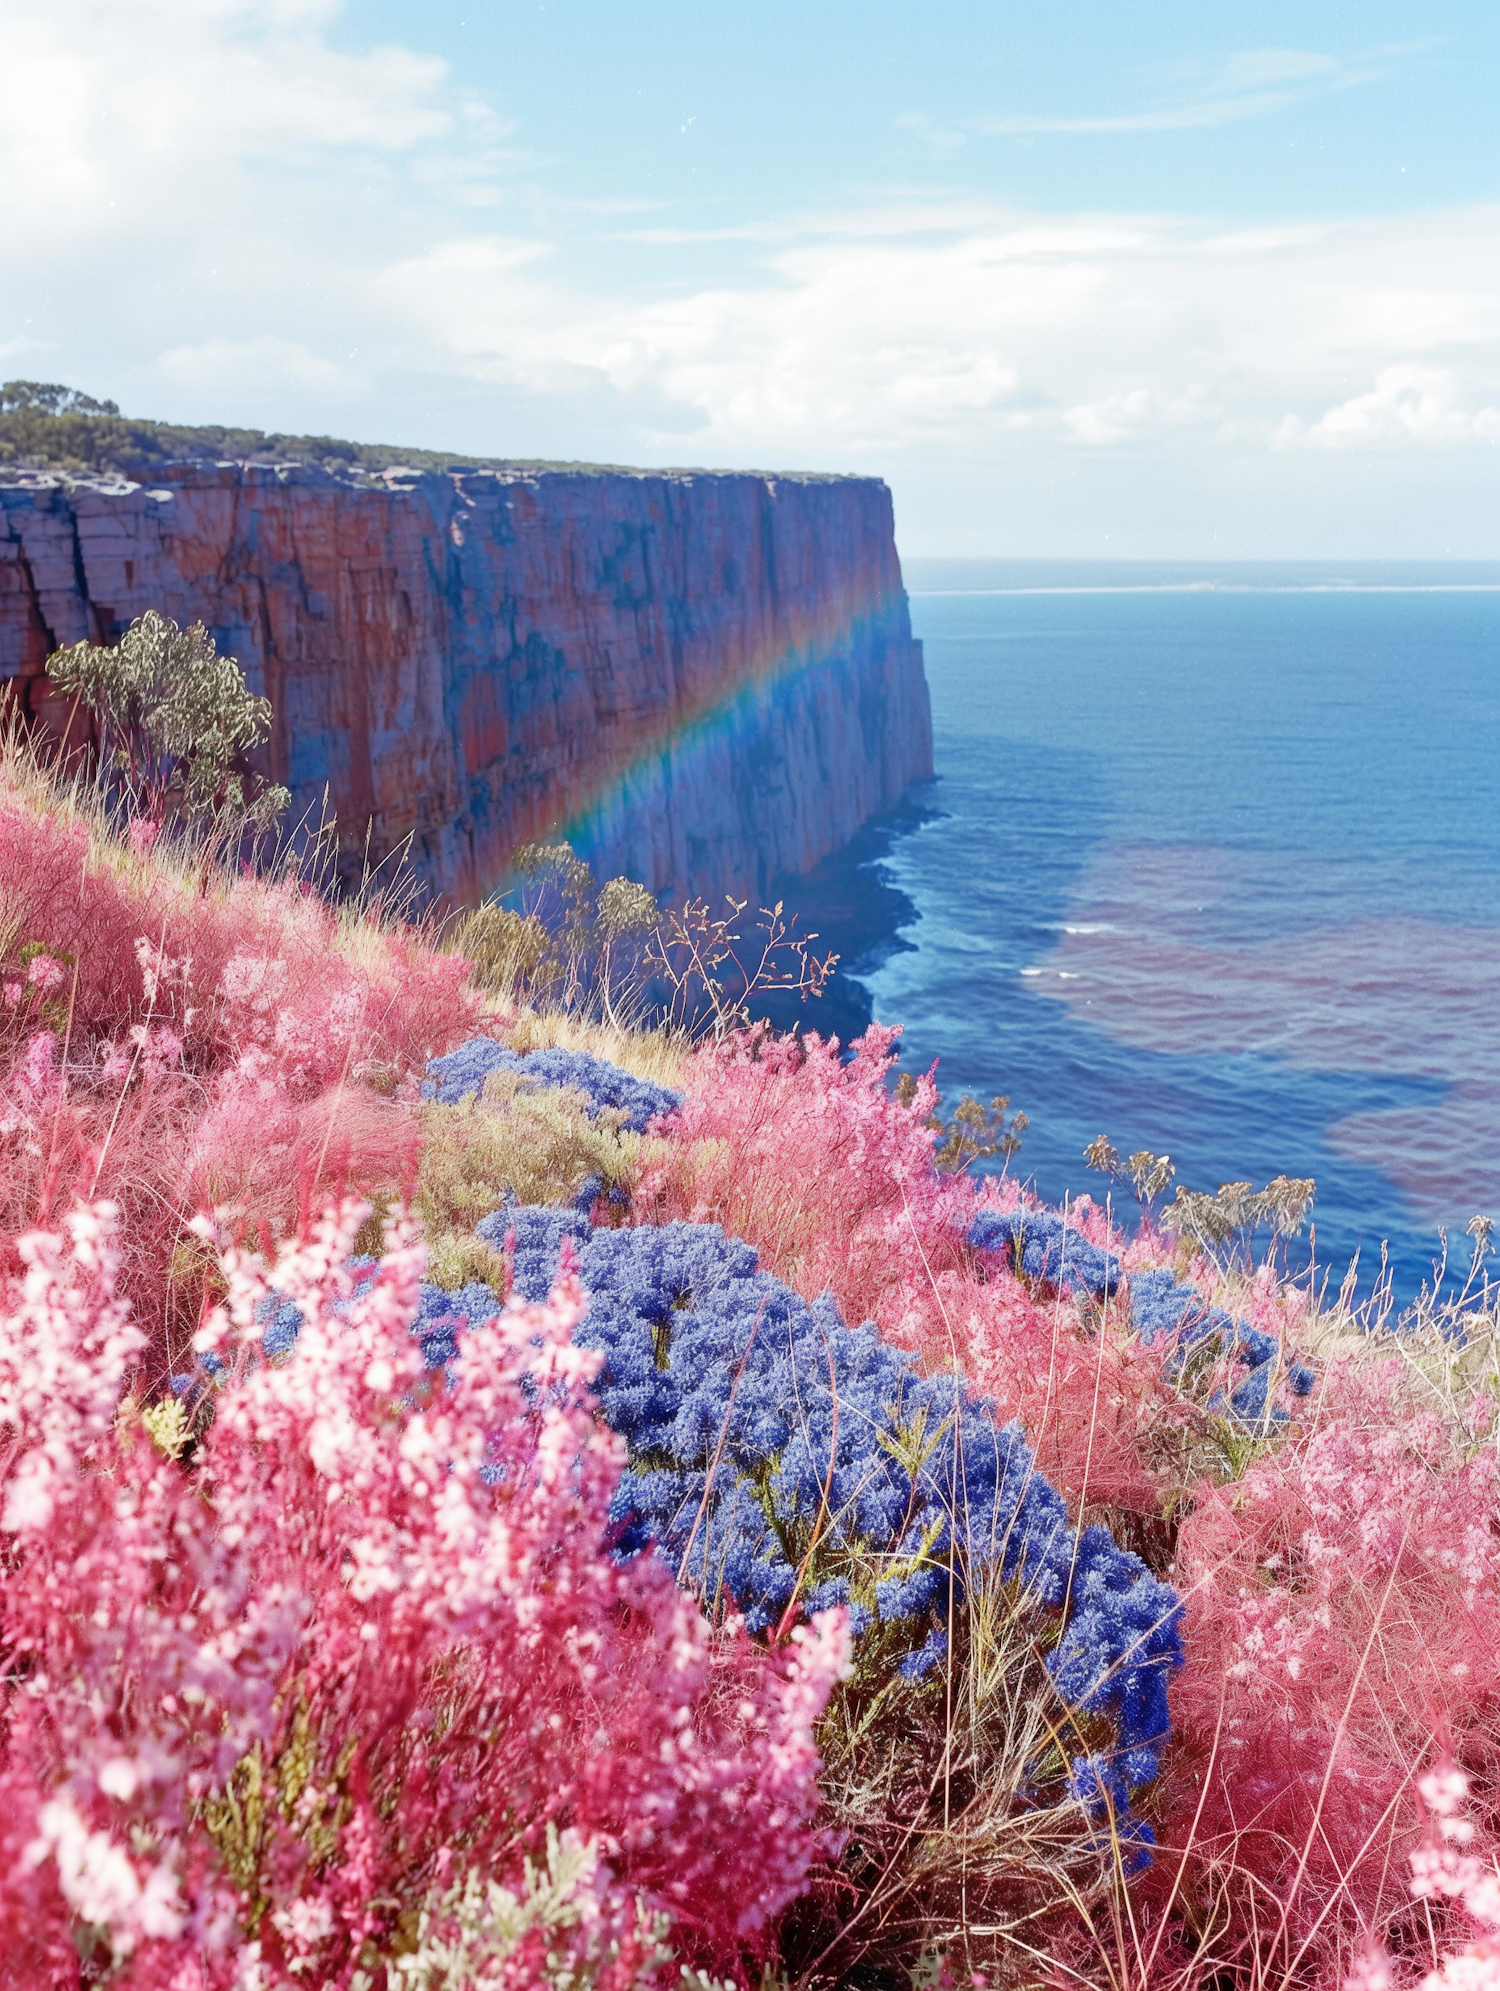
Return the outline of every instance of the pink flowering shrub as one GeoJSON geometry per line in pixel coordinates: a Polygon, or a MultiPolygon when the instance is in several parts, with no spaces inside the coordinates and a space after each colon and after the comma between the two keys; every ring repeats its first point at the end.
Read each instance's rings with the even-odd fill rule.
{"type": "Polygon", "coordinates": [[[0,771],[0,894],[23,946],[0,970],[0,1266],[16,1271],[15,1239],[76,1198],[110,1197],[121,1209],[119,1282],[149,1340],[141,1358],[152,1383],[166,1375],[196,1320],[201,1288],[174,1275],[194,1212],[217,1202],[239,1206],[248,1222],[283,1235],[313,1196],[353,1186],[395,1196],[408,1189],[415,1169],[414,1120],[382,1096],[470,1027],[463,961],[425,948],[415,934],[364,928],[353,947],[343,944],[333,911],[295,888],[252,879],[205,881],[136,847],[133,861],[81,818],[39,807],[0,771]]]}
{"type": "Polygon", "coordinates": [[[1336,1366],[1325,1381],[1316,1417],[1230,1484],[1197,1489],[1181,1525],[1173,1574],[1187,1609],[1186,1664],[1172,1691],[1179,1750],[1167,1833],[1189,1851],[1189,1886],[1214,1886],[1275,1951],[1278,1968],[1300,1953],[1306,1966],[1333,1970],[1360,1932],[1378,1931],[1393,1913],[1391,1877],[1418,1851],[1428,1821],[1416,1780],[1438,1736],[1489,1794],[1487,1809],[1465,1829],[1487,1859],[1500,1847],[1493,1797],[1500,1774],[1500,1470],[1493,1447],[1472,1445],[1454,1421],[1415,1404],[1398,1362],[1361,1369],[1336,1366]]]}
{"type": "Polygon", "coordinates": [[[926,1125],[937,1097],[930,1077],[920,1080],[910,1108],[901,1105],[886,1087],[899,1030],[873,1024],[857,1042],[850,1062],[840,1062],[838,1040],[775,1038],[749,1032],[701,1050],[687,1072],[687,1098],[673,1121],[672,1156],[637,1199],[644,1204],[654,1193],[660,1219],[713,1220],[757,1247],[764,1265],[811,1297],[831,1288],[850,1320],[874,1319],[884,1328],[930,1285],[930,1275],[960,1263],[964,1229],[974,1207],[974,1189],[966,1178],[940,1175],[932,1165],[935,1135],[926,1125]]]}
{"type": "Polygon", "coordinates": [[[424,949],[414,936],[370,931],[365,955],[357,960],[337,946],[335,915],[314,895],[251,877],[209,889],[161,864],[121,864],[83,820],[39,809],[0,788],[0,887],[18,932],[77,965],[70,1006],[73,1028],[86,1038],[120,1040],[134,1025],[168,1024],[181,1040],[188,1065],[197,1073],[221,1072],[252,1048],[270,1059],[291,1091],[307,1094],[380,1063],[414,1069],[464,1035],[469,1008],[460,991],[468,970],[462,959],[424,949]]]}
{"type": "Polygon", "coordinates": [[[891,1338],[933,1354],[933,1314],[974,1385],[1021,1419],[1045,1476],[1077,1504],[1120,1514],[1154,1518],[1169,1494],[1184,1432],[1194,1415],[1170,1385],[1170,1348],[1146,1344],[1130,1331],[1123,1306],[1112,1306],[1113,1321],[1092,1334],[1081,1332],[1077,1309],[1067,1297],[1040,1297],[1007,1267],[989,1269],[982,1283],[970,1273],[946,1272],[935,1281],[934,1307],[924,1315],[916,1308],[895,1325],[891,1338]]]}
{"type": "Polygon", "coordinates": [[[817,1852],[814,1723],[845,1658],[842,1624],[826,1618],[774,1656],[709,1627],[654,1558],[621,1566],[606,1553],[607,1509],[620,1467],[619,1443],[593,1420],[587,1392],[596,1359],[571,1345],[577,1287],[472,1328],[454,1385],[434,1390],[411,1334],[423,1249],[400,1236],[357,1295],[344,1267],[363,1206],[352,1205],[282,1252],[272,1276],[305,1317],[294,1362],[272,1367],[252,1356],[263,1270],[222,1239],[229,1296],[199,1337],[229,1372],[208,1421],[166,1406],[138,1415],[119,1396],[141,1338],[117,1294],[113,1212],[97,1205],[19,1241],[20,1274],[0,1293],[0,1518],[3,1726],[0,1730],[0,1984],[207,1986],[396,1984],[395,1957],[461,1934],[463,1903],[492,1882],[521,1888],[523,1867],[562,1843],[590,1851],[585,1912],[564,1929],[533,1930],[485,1982],[536,1983],[544,1945],[598,1969],[600,1985],[645,1982],[656,1968],[652,1913],[670,1914],[677,1949],[725,1962],[760,1949],[817,1852]]]}
{"type": "MultiPolygon", "coordinates": [[[[811,1298],[831,1289],[849,1321],[873,1319],[890,1339],[940,1368],[955,1365],[1024,1424],[1046,1476],[1067,1495],[1099,1509],[1155,1514],[1163,1494],[1172,1435],[1183,1413],[1161,1375],[1166,1351],[1150,1349],[1128,1332],[1084,1334],[1072,1300],[1041,1297],[1004,1265],[980,1264],[963,1239],[977,1209],[1015,1207],[1022,1199],[1016,1184],[942,1174],[933,1166],[935,1086],[925,1077],[906,1106],[888,1088],[898,1030],[874,1025],[842,1064],[837,1040],[740,1038],[700,1051],[687,1076],[687,1098],[672,1122],[672,1151],[637,1196],[654,1221],[712,1219],[758,1248],[764,1264],[811,1298]]],[[[1080,1226],[1096,1243],[1117,1249],[1120,1234],[1085,1200],[1080,1226]]]]}

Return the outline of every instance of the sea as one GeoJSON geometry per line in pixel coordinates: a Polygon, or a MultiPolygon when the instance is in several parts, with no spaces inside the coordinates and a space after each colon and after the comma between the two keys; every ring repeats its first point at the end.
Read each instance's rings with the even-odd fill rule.
{"type": "Polygon", "coordinates": [[[1083,1160],[1090,1141],[1171,1156],[1176,1182],[1196,1191],[1283,1175],[1314,1179],[1313,1222],[1293,1256],[1336,1289],[1352,1266],[1362,1298],[1384,1277],[1399,1303],[1436,1275],[1468,1270],[1476,1214],[1500,1217],[1500,564],[1151,564],[908,560],[905,574],[932,695],[936,776],[784,896],[842,964],[822,1003],[776,1008],[776,1020],[851,1036],[873,1017],[902,1025],[902,1065],[936,1070],[945,1105],[1004,1095],[1029,1121],[1008,1166],[1051,1202],[1109,1187],[1083,1160]]]}

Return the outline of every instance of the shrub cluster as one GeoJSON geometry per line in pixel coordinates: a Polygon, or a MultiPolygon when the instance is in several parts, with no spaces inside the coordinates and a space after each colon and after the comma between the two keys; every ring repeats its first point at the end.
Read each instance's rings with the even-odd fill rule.
{"type": "Polygon", "coordinates": [[[745,1984],[1059,1983],[1185,1991],[1385,1991],[1489,1982],[1500,1918],[1500,1503],[1494,1431],[1500,1336],[1482,1226],[1464,1291],[1400,1327],[1353,1319],[1277,1271],[1233,1258],[1233,1227],[1292,1225],[1309,1185],[1239,1186],[1150,1215],[1171,1168],[1144,1150],[1126,1165],[1147,1214],[1131,1232],[1088,1197],[1048,1211],[999,1165],[1013,1150],[978,1110],[943,1124],[932,1075],[897,1085],[890,1029],[850,1045],[727,1028],[703,1045],[578,1012],[518,1015],[422,935],[108,825],[10,753],[0,766],[0,1796],[0,1984],[276,1991],[315,1982],[379,1991],[745,1984]]]}
{"type": "Polygon", "coordinates": [[[494,1040],[475,1036],[446,1056],[433,1060],[422,1083],[422,1097],[448,1106],[480,1097],[491,1074],[511,1071],[526,1085],[577,1091],[583,1095],[592,1117],[606,1110],[617,1116],[617,1125],[637,1133],[644,1132],[651,1120],[681,1105],[681,1095],[655,1085],[587,1052],[554,1047],[535,1050],[519,1055],[494,1040]]]}
{"type": "Polygon", "coordinates": [[[20,1241],[24,1275],[0,1294],[0,1411],[9,1435],[2,1515],[8,1559],[3,1625],[8,1678],[0,1837],[9,1878],[0,1907],[0,1982],[77,1982],[80,1954],[91,1978],[142,1985],[376,1981],[441,1982],[436,1956],[463,1938],[465,1909],[503,1885],[515,1892],[562,1841],[588,1851],[585,1913],[564,1930],[523,1932],[513,1956],[486,1956],[487,1982],[521,1985],[587,1968],[611,1985],[654,1979],[667,1923],[710,1961],[760,1948],[816,1849],[813,1723],[844,1658],[837,1623],[825,1619],[774,1656],[705,1621],[656,1560],[621,1563],[604,1549],[619,1452],[588,1409],[594,1358],[571,1339],[580,1298],[565,1280],[552,1303],[470,1323],[464,1362],[433,1392],[410,1329],[419,1318],[420,1248],[402,1240],[352,1278],[349,1247],[365,1211],[354,1205],[281,1253],[271,1277],[219,1237],[227,1296],[197,1336],[226,1379],[190,1448],[152,1441],[164,1421],[121,1411],[121,1390],[140,1337],[114,1293],[113,1212],[101,1206],[20,1241]],[[295,1361],[262,1359],[280,1323],[264,1302],[299,1314],[295,1361]]]}
{"type": "Polygon", "coordinates": [[[235,658],[221,655],[202,622],[183,630],[171,619],[148,609],[112,647],[80,642],[55,653],[46,668],[60,692],[85,708],[96,730],[100,778],[135,810],[140,828],[158,829],[170,810],[200,835],[226,820],[235,839],[270,827],[288,803],[289,792],[250,772],[248,757],[269,738],[272,716],[269,700],[251,695],[235,658]]]}
{"type": "Polygon", "coordinates": [[[519,1292],[531,1295],[551,1290],[564,1236],[575,1240],[588,1311],[579,1339],[605,1356],[597,1387],[601,1415],[629,1443],[631,1462],[611,1509],[626,1555],[653,1546],[717,1616],[730,1609],[759,1633],[782,1633],[800,1612],[844,1605],[856,1636],[871,1634],[882,1659],[915,1681],[945,1658],[953,1615],[992,1571],[1040,1613],[1061,1616],[1048,1667],[1067,1706],[1116,1721],[1115,1746],[1071,1767],[1074,1782],[1111,1803],[1122,1832],[1129,1830],[1130,1792],[1154,1778],[1169,1728],[1165,1680],[1180,1658],[1176,1598],[1099,1526],[1078,1529],[1036,1465],[1017,1424],[1004,1425],[953,1376],[927,1377],[872,1329],[849,1330],[830,1301],[812,1305],[758,1268],[755,1253],[710,1224],[592,1230],[578,1214],[518,1209],[485,1220],[480,1233],[513,1251],[519,1292]]]}

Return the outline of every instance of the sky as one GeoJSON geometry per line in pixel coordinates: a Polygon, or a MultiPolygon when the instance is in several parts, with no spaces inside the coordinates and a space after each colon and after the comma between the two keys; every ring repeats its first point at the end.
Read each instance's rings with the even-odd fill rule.
{"type": "Polygon", "coordinates": [[[0,0],[0,374],[66,382],[139,414],[516,457],[872,473],[891,483],[902,552],[927,556],[1500,558],[1500,11],[1491,0],[1298,0],[1298,4],[969,0],[681,0],[0,0]]]}

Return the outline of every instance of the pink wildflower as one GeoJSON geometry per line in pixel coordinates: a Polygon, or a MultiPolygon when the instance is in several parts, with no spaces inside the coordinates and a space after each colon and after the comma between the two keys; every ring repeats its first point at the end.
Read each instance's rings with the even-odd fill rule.
{"type": "Polygon", "coordinates": [[[60,1043],[54,1032],[44,1030],[33,1033],[26,1041],[20,1058],[12,1068],[4,1091],[0,1093],[0,1133],[34,1132],[46,1110],[61,1100],[66,1088],[66,1080],[55,1064],[60,1043]]]}
{"type": "MultiPolygon", "coordinates": [[[[1468,1927],[1469,1940],[1439,1956],[1433,1968],[1420,1978],[1419,1991],[1500,1991],[1500,1865],[1493,1856],[1485,1861],[1459,1849],[1473,1840],[1476,1830],[1464,1813],[1470,1782],[1462,1770],[1447,1760],[1418,1780],[1418,1791],[1429,1815],[1426,1841],[1411,1853],[1410,1893],[1417,1901],[1454,1904],[1468,1927]]],[[[1394,1991],[1402,1979],[1390,1955],[1375,1946],[1345,1978],[1345,1991],[1394,1991]]]]}
{"type": "Polygon", "coordinates": [[[129,1076],[132,1064],[131,1054],[121,1046],[107,1041],[100,1048],[100,1075],[107,1085],[121,1085],[129,1076]]]}
{"type": "Polygon", "coordinates": [[[180,1063],[183,1047],[182,1038],[167,1025],[159,1025],[149,1029],[143,1025],[135,1025],[129,1033],[130,1041],[136,1048],[148,1076],[155,1077],[180,1063]]]}
{"type": "Polygon", "coordinates": [[[28,966],[26,976],[27,985],[47,995],[63,985],[66,978],[66,972],[62,964],[44,952],[33,957],[28,966]]]}
{"type": "Polygon", "coordinates": [[[427,1902],[440,1929],[449,1892],[468,1874],[516,1885],[523,1855],[541,1856],[549,1825],[598,1854],[597,1914],[577,1931],[635,1928],[637,1901],[672,1915],[678,1948],[712,1962],[759,1950],[819,1849],[813,1725],[847,1653],[842,1621],[825,1617],[779,1657],[732,1631],[715,1633],[654,1558],[618,1565],[605,1549],[620,1446],[592,1417],[587,1390],[597,1359],[572,1345],[578,1288],[471,1327],[453,1386],[432,1390],[411,1332],[425,1251],[399,1226],[373,1280],[355,1289],[345,1263],[364,1205],[327,1216],[281,1253],[269,1276],[304,1315],[295,1361],[277,1366],[253,1359],[267,1270],[216,1232],[229,1294],[198,1337],[230,1370],[190,1468],[168,1456],[118,1404],[141,1338],[114,1292],[118,1263],[110,1209],[79,1210],[62,1231],[22,1239],[23,1278],[0,1294],[0,1422],[6,1430],[0,1642],[8,1655],[0,1761],[0,1984],[73,1981],[80,1940],[122,1980],[153,1985],[344,1981],[363,1952],[394,1941],[397,1912],[427,1902]],[[221,1855],[212,1800],[251,1753],[272,1782],[295,1759],[297,1801],[266,1805],[252,1882],[265,1910],[250,1942],[247,1899],[221,1855]]]}
{"type": "Polygon", "coordinates": [[[1306,1938],[1314,1955],[1336,1953],[1350,1926],[1378,1927],[1392,1857],[1413,1859],[1423,1888],[1443,1892],[1451,1847],[1472,1832],[1485,1864],[1496,1847],[1492,1832],[1451,1812],[1458,1785],[1435,1775],[1413,1790],[1410,1766],[1424,1759],[1434,1730],[1461,1740],[1466,1760],[1491,1780],[1500,1770],[1500,1744],[1490,1712],[1500,1698],[1500,1537],[1493,1524],[1500,1472],[1493,1447],[1475,1451],[1407,1389],[1404,1369],[1394,1364],[1351,1372],[1334,1365],[1321,1392],[1320,1418],[1223,1488],[1201,1488],[1183,1518],[1173,1575],[1187,1608],[1186,1664],[1172,1691],[1184,1767],[1214,1756],[1215,1774],[1205,1793],[1190,1770],[1169,1791],[1167,1830],[1185,1833],[1195,1819],[1195,1847],[1206,1860],[1226,1854],[1285,1905],[1294,1948],[1306,1938]],[[1437,1835],[1446,1850],[1436,1864],[1422,1848],[1434,1817],[1451,1821],[1437,1835]]]}

